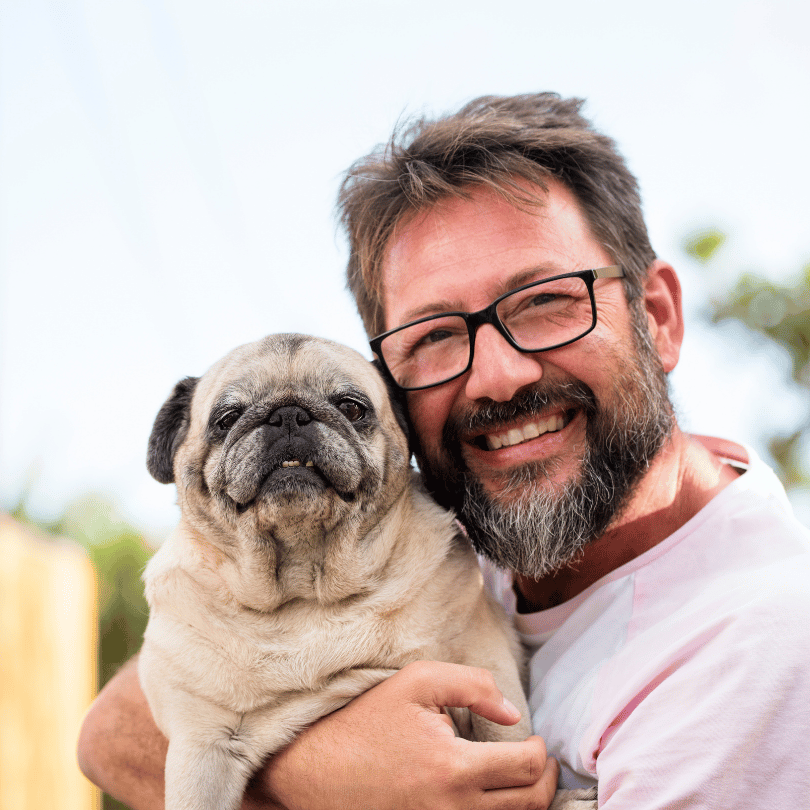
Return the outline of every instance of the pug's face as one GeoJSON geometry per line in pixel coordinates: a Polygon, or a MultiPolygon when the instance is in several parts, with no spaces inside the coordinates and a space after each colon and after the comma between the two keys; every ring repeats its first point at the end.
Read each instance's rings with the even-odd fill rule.
{"type": "Polygon", "coordinates": [[[301,335],[275,335],[236,349],[216,364],[202,377],[182,380],[158,414],[149,443],[148,468],[157,481],[176,483],[183,517],[208,537],[217,536],[222,544],[269,539],[283,544],[336,532],[361,532],[370,527],[405,488],[409,477],[409,455],[402,417],[392,406],[385,383],[374,366],[353,350],[332,342],[301,335]]]}

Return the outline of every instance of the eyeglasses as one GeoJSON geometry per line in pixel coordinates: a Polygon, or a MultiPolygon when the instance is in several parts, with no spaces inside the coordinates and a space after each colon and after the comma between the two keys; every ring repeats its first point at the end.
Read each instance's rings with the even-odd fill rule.
{"type": "Polygon", "coordinates": [[[580,339],[593,330],[598,320],[593,287],[594,281],[601,278],[622,278],[625,274],[620,266],[611,266],[555,276],[519,287],[506,293],[478,312],[449,312],[424,317],[381,334],[371,340],[370,345],[393,381],[403,390],[420,390],[443,384],[466,373],[472,365],[475,337],[478,327],[485,323],[493,325],[512,347],[521,352],[530,353],[556,349],[580,339]]]}

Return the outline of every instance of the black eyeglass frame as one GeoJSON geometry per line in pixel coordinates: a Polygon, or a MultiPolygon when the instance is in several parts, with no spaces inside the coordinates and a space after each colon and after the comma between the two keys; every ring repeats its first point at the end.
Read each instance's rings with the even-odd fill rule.
{"type": "Polygon", "coordinates": [[[492,324],[512,347],[522,353],[536,353],[556,349],[570,344],[583,338],[595,328],[597,321],[597,310],[593,286],[595,280],[603,278],[624,278],[626,274],[619,264],[605,267],[562,274],[532,282],[509,291],[500,296],[482,310],[470,313],[460,311],[454,312],[443,312],[417,319],[376,336],[369,341],[370,346],[391,382],[400,389],[406,391],[424,390],[444,384],[464,375],[471,368],[474,355],[475,336],[479,327],[484,324],[492,324]],[[585,283],[588,290],[592,312],[592,322],[586,330],[576,337],[560,343],[536,349],[525,349],[516,342],[498,316],[497,307],[500,302],[512,295],[527,289],[565,278],[581,278],[585,283]],[[470,350],[468,363],[465,368],[452,376],[438,382],[420,386],[404,386],[397,382],[386,363],[381,346],[384,339],[398,332],[424,322],[451,316],[461,317],[465,322],[468,333],[470,350]]]}

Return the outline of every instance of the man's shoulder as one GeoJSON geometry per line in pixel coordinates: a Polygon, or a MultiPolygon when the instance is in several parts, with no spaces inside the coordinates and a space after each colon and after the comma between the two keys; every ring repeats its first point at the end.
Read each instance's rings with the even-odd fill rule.
{"type": "Polygon", "coordinates": [[[697,441],[719,459],[734,466],[739,466],[745,470],[751,462],[751,451],[744,445],[724,438],[698,434],[690,434],[691,439],[697,441]]]}
{"type": "MultiPolygon", "coordinates": [[[[724,439],[702,436],[693,436],[715,455],[736,470],[740,474],[683,528],[685,534],[696,533],[701,537],[701,542],[720,542],[726,534],[733,535],[733,544],[753,560],[760,559],[760,551],[766,551],[764,558],[773,558],[810,552],[810,529],[797,520],[783,486],[770,466],[763,461],[752,448],[724,439]]],[[[733,555],[733,549],[729,548],[728,553],[733,555]]]]}

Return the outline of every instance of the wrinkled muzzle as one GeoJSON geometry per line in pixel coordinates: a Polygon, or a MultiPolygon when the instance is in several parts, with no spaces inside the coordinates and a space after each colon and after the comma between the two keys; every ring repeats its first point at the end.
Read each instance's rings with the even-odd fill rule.
{"type": "Polygon", "coordinates": [[[228,437],[210,484],[215,492],[223,493],[243,509],[249,507],[254,501],[274,498],[317,497],[331,487],[343,500],[354,500],[370,471],[363,447],[355,433],[313,417],[309,410],[299,405],[286,405],[273,411],[261,421],[241,425],[228,437]]]}

